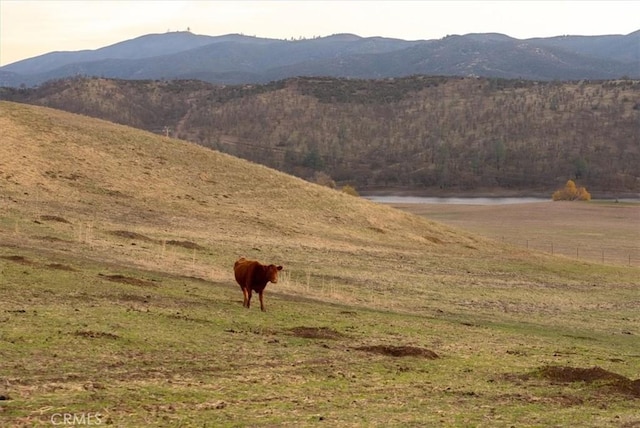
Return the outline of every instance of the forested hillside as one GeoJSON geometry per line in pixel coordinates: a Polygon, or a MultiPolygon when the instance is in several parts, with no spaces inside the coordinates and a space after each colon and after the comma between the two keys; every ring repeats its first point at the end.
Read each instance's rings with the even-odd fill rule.
{"type": "Polygon", "coordinates": [[[59,108],[182,138],[310,179],[353,184],[360,190],[389,188],[419,191],[500,191],[547,192],[572,179],[593,192],[618,194],[640,192],[640,80],[560,82],[539,82],[520,80],[415,76],[401,79],[369,80],[322,78],[294,78],[266,85],[216,86],[196,81],[132,81],[80,78],[51,82],[34,89],[3,89],[0,96],[7,99],[59,108]]]}

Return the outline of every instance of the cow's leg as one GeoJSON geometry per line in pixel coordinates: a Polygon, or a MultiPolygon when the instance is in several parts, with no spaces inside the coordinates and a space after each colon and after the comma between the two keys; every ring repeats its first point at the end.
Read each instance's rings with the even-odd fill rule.
{"type": "Polygon", "coordinates": [[[243,295],[243,307],[248,307],[250,296],[249,298],[249,293],[247,289],[247,288],[242,287],[243,295]]]}
{"type": "Polygon", "coordinates": [[[263,291],[261,291],[259,292],[259,296],[261,311],[265,312],[265,309],[263,301],[263,291]]]}
{"type": "Polygon", "coordinates": [[[252,291],[249,287],[249,289],[247,289],[246,302],[246,308],[250,308],[250,303],[252,295],[252,291]]]}

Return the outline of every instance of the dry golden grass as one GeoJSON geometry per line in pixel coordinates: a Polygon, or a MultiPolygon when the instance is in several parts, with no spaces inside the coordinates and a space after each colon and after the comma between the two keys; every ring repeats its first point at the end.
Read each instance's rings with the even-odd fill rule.
{"type": "Polygon", "coordinates": [[[470,205],[416,204],[393,204],[398,208],[446,224],[474,232],[501,242],[509,243],[522,247],[575,259],[611,264],[640,267],[640,204],[609,201],[571,202],[550,202],[503,205],[470,205]]]}
{"type": "MultiPolygon", "coordinates": [[[[4,223],[0,232],[14,245],[42,246],[42,234],[50,233],[59,241],[49,242],[48,248],[126,265],[233,282],[229,267],[239,255],[285,264],[293,292],[302,285],[308,294],[325,294],[351,301],[364,298],[385,306],[415,310],[414,288],[416,282],[451,284],[468,283],[469,276],[482,283],[493,282],[496,276],[514,275],[523,283],[565,279],[546,276],[540,265],[566,270],[562,260],[526,251],[416,216],[300,180],[273,170],[191,144],[76,115],[31,106],[3,103],[0,121],[4,134],[0,155],[4,223]],[[135,232],[152,239],[135,246],[113,237],[113,230],[135,232]],[[41,222],[41,232],[34,230],[33,221],[44,215],[64,217],[69,223],[41,222]],[[203,249],[186,250],[165,244],[172,240],[193,242],[203,249]],[[70,240],[84,245],[67,245],[70,240]]],[[[585,264],[579,268],[582,278],[599,273],[602,268],[585,264]]],[[[626,272],[616,280],[630,281],[635,272],[626,272]]]]}
{"type": "MultiPolygon", "coordinates": [[[[4,212],[29,223],[41,215],[58,215],[67,219],[72,225],[56,225],[67,229],[66,238],[89,241],[94,253],[126,263],[158,268],[165,264],[166,249],[151,245],[146,251],[113,251],[111,238],[104,235],[109,230],[122,229],[143,234],[156,240],[187,239],[211,250],[205,261],[197,253],[190,274],[223,276],[238,255],[277,258],[306,274],[337,270],[336,262],[357,273],[360,258],[366,264],[375,263],[388,270],[401,257],[444,257],[444,253],[459,256],[482,249],[499,252],[504,250],[465,233],[451,230],[441,225],[301,180],[194,145],[82,117],[49,110],[4,103],[1,123],[5,137],[1,148],[4,208],[4,212]]],[[[17,219],[15,224],[5,226],[5,232],[18,232],[25,227],[17,219]]],[[[18,234],[17,241],[28,241],[29,237],[18,234]]]]}

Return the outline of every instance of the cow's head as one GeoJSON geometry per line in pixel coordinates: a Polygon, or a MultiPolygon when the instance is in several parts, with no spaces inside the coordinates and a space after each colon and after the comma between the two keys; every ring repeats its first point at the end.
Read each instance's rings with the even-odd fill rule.
{"type": "Polygon", "coordinates": [[[274,284],[278,282],[278,271],[282,270],[284,268],[281,266],[277,266],[272,264],[266,267],[268,268],[266,269],[268,281],[274,284]]]}

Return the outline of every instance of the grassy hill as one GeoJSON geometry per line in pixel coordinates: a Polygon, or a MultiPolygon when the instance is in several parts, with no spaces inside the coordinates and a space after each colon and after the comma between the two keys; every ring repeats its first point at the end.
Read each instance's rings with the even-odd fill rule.
{"type": "Polygon", "coordinates": [[[637,422],[639,358],[638,269],[585,263],[519,249],[330,189],[196,145],[101,121],[45,108],[4,102],[0,104],[0,289],[1,416],[4,425],[15,426],[49,423],[64,413],[122,426],[303,425],[322,421],[341,426],[434,424],[463,425],[528,423],[535,425],[574,423],[589,426],[637,422]],[[242,308],[242,295],[232,276],[233,261],[242,255],[285,265],[280,283],[266,287],[266,313],[242,308]]]}

